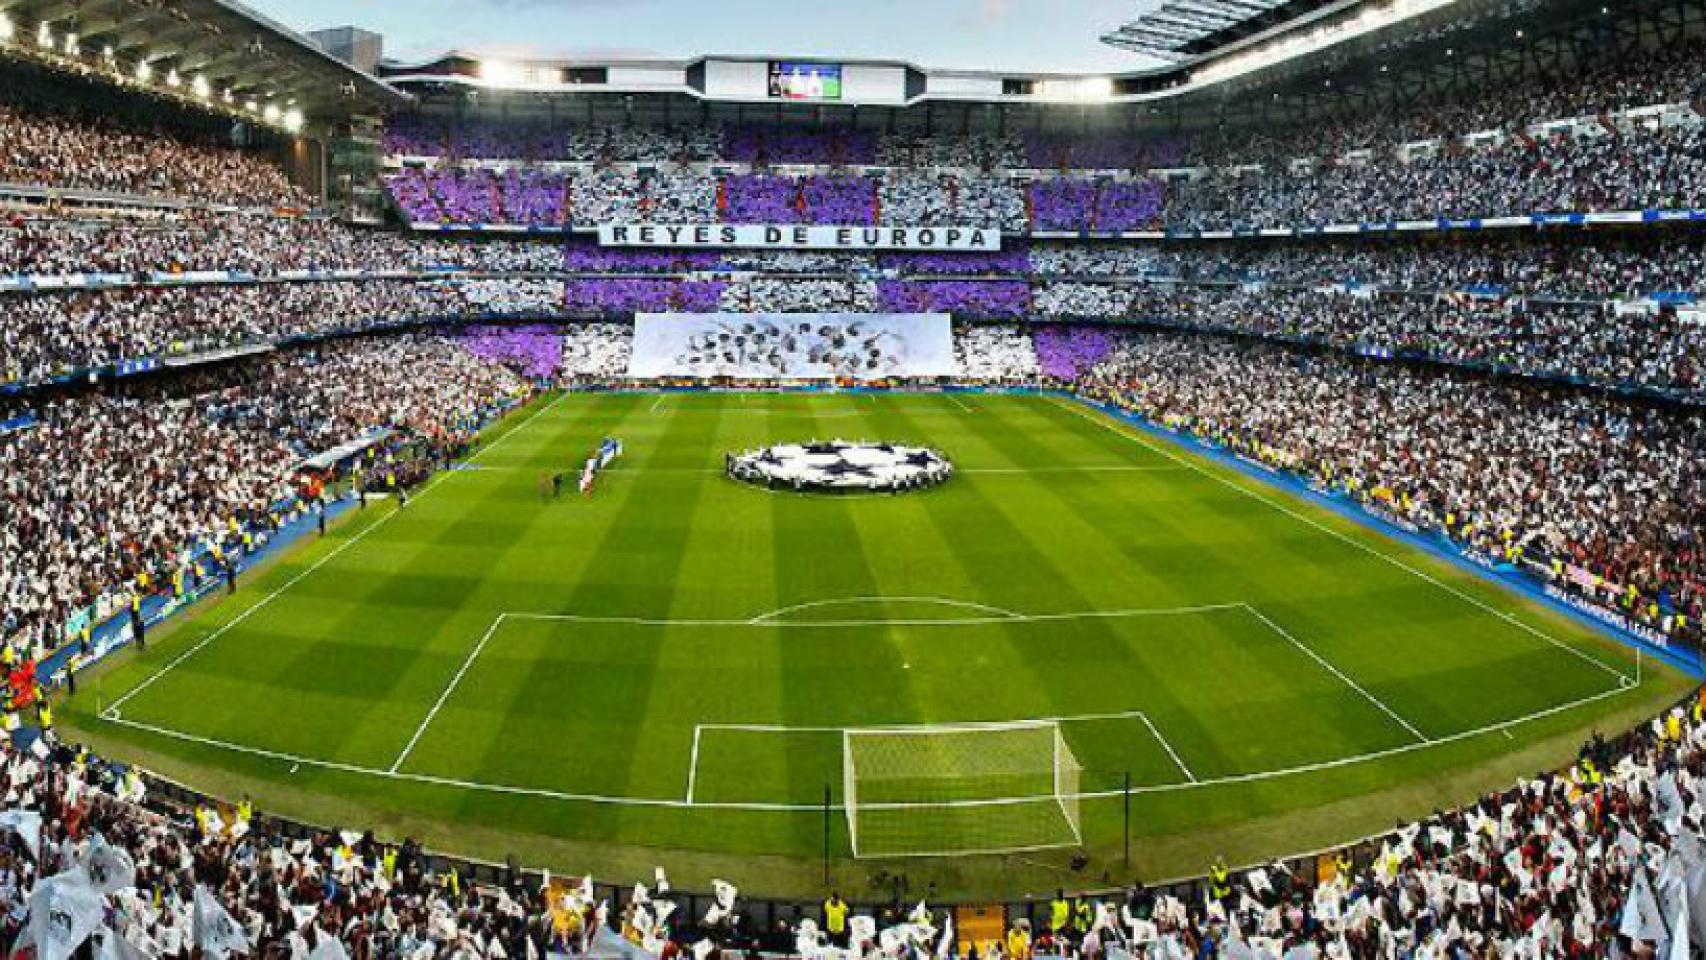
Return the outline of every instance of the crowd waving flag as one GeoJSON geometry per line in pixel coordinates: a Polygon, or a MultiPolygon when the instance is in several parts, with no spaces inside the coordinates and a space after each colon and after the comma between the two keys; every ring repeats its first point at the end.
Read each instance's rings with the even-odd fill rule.
{"type": "Polygon", "coordinates": [[[242,954],[250,952],[249,940],[241,927],[209,889],[198,884],[194,897],[194,934],[196,945],[208,955],[222,960],[233,953],[242,954]]]}
{"type": "Polygon", "coordinates": [[[100,926],[104,915],[104,897],[79,867],[46,879],[38,884],[29,897],[27,921],[13,952],[29,945],[34,945],[38,960],[68,960],[100,926]]]}

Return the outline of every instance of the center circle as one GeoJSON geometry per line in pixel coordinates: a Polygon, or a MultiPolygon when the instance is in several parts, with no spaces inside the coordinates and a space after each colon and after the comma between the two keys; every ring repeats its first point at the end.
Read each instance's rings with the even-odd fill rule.
{"type": "Polygon", "coordinates": [[[879,442],[817,441],[795,444],[781,444],[725,455],[725,473],[736,480],[774,490],[829,493],[901,493],[931,488],[947,481],[955,472],[952,463],[939,452],[930,448],[879,442]]]}

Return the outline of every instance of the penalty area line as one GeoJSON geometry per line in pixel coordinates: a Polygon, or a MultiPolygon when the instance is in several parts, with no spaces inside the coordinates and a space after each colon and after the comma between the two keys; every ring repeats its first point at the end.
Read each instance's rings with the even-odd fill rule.
{"type": "Polygon", "coordinates": [[[1155,739],[1161,746],[1187,780],[1192,783],[1198,783],[1198,779],[1192,771],[1185,763],[1172,745],[1160,732],[1145,712],[1138,712],[1137,716],[1155,739]]]}
{"type": "Polygon", "coordinates": [[[1337,667],[1252,605],[1245,603],[1244,607],[1251,615],[1344,683],[1401,726],[1418,740],[1425,743],[1431,741],[1417,727],[1337,667]]]}
{"type": "Polygon", "coordinates": [[[693,806],[700,751],[702,725],[695,725],[691,751],[685,800],[688,805],[693,806]]]}
{"type": "Polygon", "coordinates": [[[492,623],[474,646],[450,681],[443,689],[437,699],[389,768],[388,773],[397,773],[450,697],[460,684],[467,673],[506,618],[506,614],[500,614],[492,623]]]}

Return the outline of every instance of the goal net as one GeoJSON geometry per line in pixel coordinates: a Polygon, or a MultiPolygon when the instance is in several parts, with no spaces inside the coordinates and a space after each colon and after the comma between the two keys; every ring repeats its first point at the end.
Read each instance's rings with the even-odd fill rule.
{"type": "Polygon", "coordinates": [[[1000,723],[844,730],[844,804],[853,854],[857,858],[909,857],[1011,852],[1081,845],[1079,799],[1081,768],[1055,721],[1020,721],[1000,723]]]}

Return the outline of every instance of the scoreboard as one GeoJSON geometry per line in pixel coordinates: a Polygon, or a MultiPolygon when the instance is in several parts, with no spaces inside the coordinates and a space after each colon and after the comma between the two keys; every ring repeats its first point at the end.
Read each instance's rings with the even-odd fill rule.
{"type": "Polygon", "coordinates": [[[771,98],[793,100],[838,101],[842,99],[842,67],[837,64],[830,64],[794,61],[770,61],[768,65],[768,94],[771,98]]]}

